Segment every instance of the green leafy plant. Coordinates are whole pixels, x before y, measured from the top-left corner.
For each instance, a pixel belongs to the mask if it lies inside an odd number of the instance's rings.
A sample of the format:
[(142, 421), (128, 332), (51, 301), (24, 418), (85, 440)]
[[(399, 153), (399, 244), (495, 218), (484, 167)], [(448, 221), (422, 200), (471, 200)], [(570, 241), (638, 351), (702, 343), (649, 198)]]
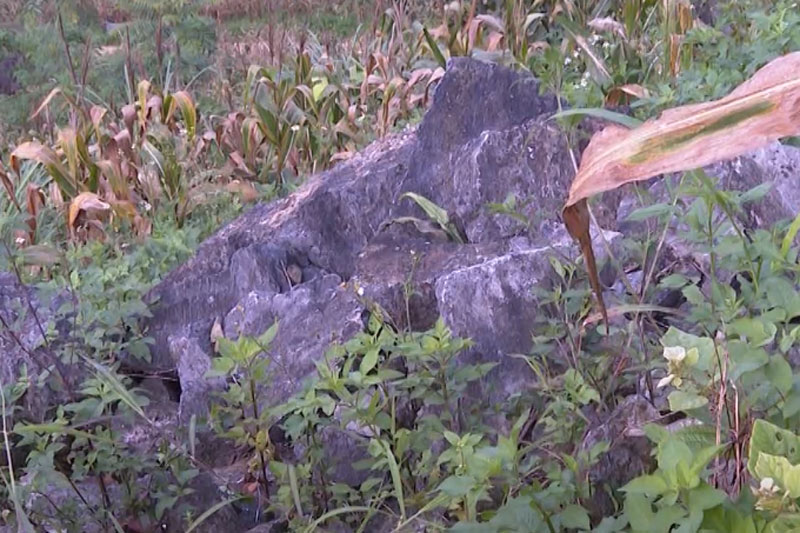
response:
[(267, 353), (276, 334), (278, 326), (277, 322), (262, 335), (257, 338), (241, 336), (235, 342), (219, 336), (215, 342), (220, 355), (212, 360), (212, 368), (208, 373), (208, 377), (224, 377), (232, 380), (231, 385), (220, 395), (222, 403), (215, 403), (212, 409), (211, 418), (215, 428), (221, 436), (231, 439), (238, 444), (255, 450), (258, 468), (261, 474), (261, 484), (267, 499), (270, 494), (267, 473), (271, 451), (269, 432), (272, 414), (269, 410), (259, 409), (258, 389), (268, 383), (269, 359), (261, 355)]

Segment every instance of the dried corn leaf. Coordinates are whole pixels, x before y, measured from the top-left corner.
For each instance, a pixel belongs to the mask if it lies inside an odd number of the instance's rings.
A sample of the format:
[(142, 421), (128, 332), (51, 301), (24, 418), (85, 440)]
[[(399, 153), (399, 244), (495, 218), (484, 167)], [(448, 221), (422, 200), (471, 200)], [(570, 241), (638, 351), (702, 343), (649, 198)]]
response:
[(584, 152), (579, 170), (572, 184), (563, 213), (564, 222), (569, 232), (580, 244), (601, 310), (605, 314), (589, 233), (588, 197), (633, 182), (668, 173), (693, 169), (731, 158), (763, 146), (780, 138), (800, 133), (800, 51), (773, 60), (725, 98), (713, 102), (684, 106), (665, 111), (659, 118), (651, 120), (632, 130), (615, 125), (609, 126), (594, 136)]
[(69, 197), (74, 196), (77, 191), (77, 186), (73, 181), (68, 171), (55, 151), (37, 142), (26, 142), (19, 145), (12, 153), (10, 157), (10, 165), (15, 172), (20, 175), (21, 160), (32, 160), (44, 166), (49, 174), (56, 183), (63, 194)]
[(83, 212), (90, 213), (98, 213), (107, 211), (111, 208), (110, 204), (104, 201), (96, 194), (89, 192), (84, 192), (75, 197), (70, 204), (68, 215), (68, 223), (70, 229), (74, 229), (75, 225), (78, 220), (79, 215)]

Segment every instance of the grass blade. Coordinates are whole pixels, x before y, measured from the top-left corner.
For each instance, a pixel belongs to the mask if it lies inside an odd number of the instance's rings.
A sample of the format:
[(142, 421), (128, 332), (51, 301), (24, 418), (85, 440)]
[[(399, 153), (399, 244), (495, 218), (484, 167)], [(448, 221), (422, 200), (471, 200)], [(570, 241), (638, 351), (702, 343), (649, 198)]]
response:
[(590, 116), (618, 124), (632, 129), (639, 126), (644, 122), (633, 117), (602, 108), (575, 108), (573, 109), (565, 110), (555, 114), (550, 118), (555, 119), (573, 116)]
[(340, 515), (352, 513), (365, 513), (373, 511), (372, 507), (360, 506), (348, 506), (330, 511), (322, 515), (311, 523), (304, 531), (304, 533), (312, 533), (321, 524), (329, 519)]
[(238, 496), (219, 502), (204, 512), (190, 524), (185, 533), (190, 533), (196, 529), (211, 516), (226, 506), (234, 502), (244, 498), (244, 496)]
[(423, 33), (426, 41), (431, 50), (434, 57), (441, 68), (446, 68), (446, 60), (440, 49), (438, 45), (429, 32), (427, 28), (423, 28)]
[(797, 234), (800, 229), (800, 214), (799, 212), (793, 221), (790, 226), (786, 234), (783, 239), (781, 247), (781, 257), (787, 258), (791, 246), (794, 241)]

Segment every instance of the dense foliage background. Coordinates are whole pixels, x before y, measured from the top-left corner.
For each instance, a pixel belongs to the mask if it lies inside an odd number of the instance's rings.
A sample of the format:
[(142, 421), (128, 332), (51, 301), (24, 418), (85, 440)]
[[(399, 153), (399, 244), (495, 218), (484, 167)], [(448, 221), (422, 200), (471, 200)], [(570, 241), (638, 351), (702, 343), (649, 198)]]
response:
[[(183, 531), (199, 525), (220, 507), (194, 508), (187, 503), (192, 479), (204, 468), (194, 454), (194, 424), (180, 445), (143, 458), (115, 437), (110, 415), (142, 416), (146, 399), (133, 373), (119, 365), (121, 352), (148, 358), (143, 295), (207, 236), (250, 204), (288, 194), (311, 174), (332, 167), (372, 141), (419, 121), (450, 57), (470, 56), (530, 71), (568, 108), (614, 108), (645, 119), (668, 107), (722, 97), (776, 56), (800, 49), (800, 11), (791, 0), (471, 0), (430, 2), (410, 0), (6, 0), (0, 10), (0, 268), (45, 299), (66, 290), (73, 296), (44, 325), (54, 359), (45, 372), (2, 385), (3, 458), (0, 462), (0, 524), (26, 531), (83, 531), (88, 521), (107, 531), (153, 531), (171, 508), (181, 509)], [(300, 532), (333, 525), (370, 531), (377, 518), (390, 520), (392, 530), (459, 531), (796, 531), (799, 527), (800, 380), (788, 361), (800, 336), (796, 220), (745, 235), (730, 214), (765, 191), (737, 194), (716, 190), (696, 171), (676, 180), (668, 201), (637, 209), (631, 219), (649, 221), (650, 232), (626, 238), (621, 263), (655, 264), (663, 225), (682, 223), (687, 247), (713, 258), (706, 278), (716, 280), (715, 267), (736, 273), (738, 288), (714, 281), (711, 293), (701, 294), (692, 278), (676, 272), (640, 289), (637, 305), (647, 307), (657, 290), (677, 290), (691, 306), (685, 330), (664, 327), (648, 313), (635, 312), (628, 328), (583, 327), (592, 304), (582, 266), (553, 257), (554, 286), (541, 289), (544, 318), (528, 361), (537, 393), (504, 406), (507, 435), (485, 426), (482, 413), (454, 414), (469, 384), (491, 370), (485, 366), (454, 366), (468, 339), (455, 339), (441, 322), (430, 332), (397, 331), (374, 315), (367, 331), (332, 351), (345, 362), (336, 371), (323, 366), (304, 394), (258, 414), (252, 384), (269, 378), (257, 355), (267, 351), (274, 329), (259, 339), (220, 340), (214, 374), (231, 383), (208, 425), (248, 457), (252, 478), (229, 491), (233, 501), (245, 497)], [(617, 491), (594, 485), (587, 472), (610, 445), (601, 438), (589, 449), (578, 446), (590, 425), (589, 412), (611, 413), (632, 390), (647, 390), (651, 399), (658, 388), (670, 390), (664, 425), (647, 425), (655, 466)], [(343, 419), (371, 429), (364, 468), (375, 473), (358, 488), (326, 483), (320, 430)], [(85, 367), (88, 377), (63, 391), (68, 400), (31, 416), (24, 400), (70, 365)], [(419, 402), (432, 414), (410, 427), (397, 427), (392, 404), (361, 405), (378, 387), (386, 397)], [(271, 434), (278, 427), (307, 450), (298, 465), (276, 459)], [(35, 506), (33, 497), (54, 484), (75, 495), (70, 505)], [(102, 487), (100, 504), (89, 503), (82, 493), (88, 480)], [(74, 338), (59, 341), (58, 321), (70, 320)], [(630, 347), (625, 365), (606, 346)], [(514, 216), (517, 198), (493, 209)], [(2, 323), (0, 331), (13, 337), (19, 325)], [(559, 119), (570, 132), (580, 116)], [(607, 490), (605, 508), (592, 505)], [(411, 370), (399, 377), (397, 359)], [(344, 370), (359, 367), (358, 380)], [(136, 485), (148, 478), (145, 494)]]

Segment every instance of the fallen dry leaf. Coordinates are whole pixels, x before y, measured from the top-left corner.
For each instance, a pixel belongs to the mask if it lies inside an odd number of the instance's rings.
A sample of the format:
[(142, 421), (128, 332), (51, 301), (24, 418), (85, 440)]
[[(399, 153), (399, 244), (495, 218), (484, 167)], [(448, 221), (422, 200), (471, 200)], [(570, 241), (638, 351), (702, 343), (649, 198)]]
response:
[(579, 170), (572, 184), (562, 215), (568, 231), (579, 243), (585, 258), (592, 286), (606, 322), (607, 314), (602, 297), (589, 230), (589, 217), (587, 198), (632, 182), (644, 180), (655, 176), (698, 168), (762, 147), (780, 138), (797, 134), (800, 130), (800, 51), (773, 60), (726, 97), (716, 101), (673, 108), (631, 130), (613, 124), (594, 135), (584, 153)]

